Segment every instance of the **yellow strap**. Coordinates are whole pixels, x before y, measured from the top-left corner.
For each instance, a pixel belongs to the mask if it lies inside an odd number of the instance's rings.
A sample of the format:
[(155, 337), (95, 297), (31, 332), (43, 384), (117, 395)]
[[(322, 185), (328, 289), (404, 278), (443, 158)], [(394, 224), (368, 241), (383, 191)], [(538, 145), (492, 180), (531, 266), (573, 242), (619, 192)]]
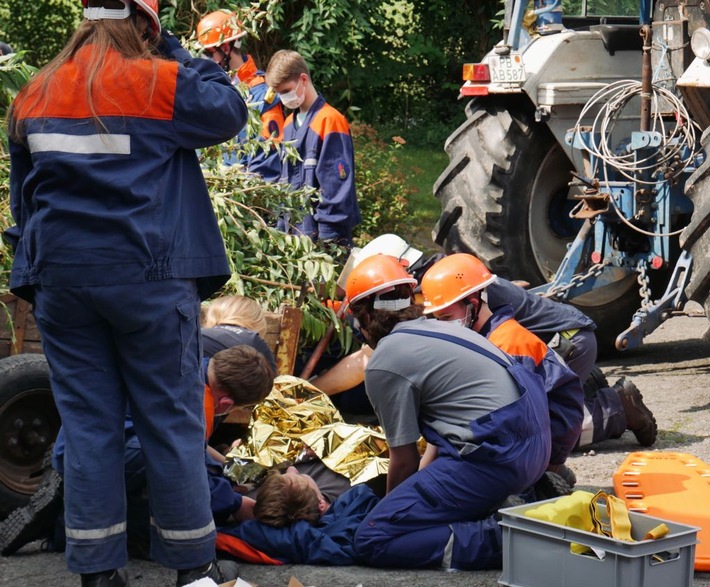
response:
[(568, 340), (569, 340), (577, 334), (580, 330), (581, 329), (571, 329), (569, 330), (562, 331), (561, 330), (560, 335)]
[(668, 527), (665, 523), (662, 523), (652, 529), (644, 536), (643, 540), (648, 540), (653, 539), (653, 540), (661, 538), (667, 535), (670, 531)]
[[(598, 491), (592, 499), (590, 506), (591, 510), (594, 532), (606, 536), (619, 540), (628, 541), (634, 541), (631, 535), (631, 524), (625, 502), (617, 497), (602, 491)], [(604, 502), (606, 505), (606, 512), (600, 507)]]

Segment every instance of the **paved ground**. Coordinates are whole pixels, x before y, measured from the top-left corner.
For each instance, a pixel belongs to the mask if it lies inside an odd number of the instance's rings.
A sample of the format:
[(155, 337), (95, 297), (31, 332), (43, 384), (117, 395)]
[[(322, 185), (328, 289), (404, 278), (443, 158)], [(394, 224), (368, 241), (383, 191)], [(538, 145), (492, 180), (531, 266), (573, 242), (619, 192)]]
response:
[[(690, 453), (710, 464), (710, 344), (699, 339), (707, 326), (706, 318), (678, 317), (667, 322), (649, 338), (643, 348), (601, 363), (603, 370), (612, 384), (621, 374), (630, 377), (642, 391), (659, 424), (659, 439), (654, 449)], [(492, 587), (498, 585), (499, 571), (446, 573), (439, 571), (386, 571), (357, 567), (336, 568), (295, 565), (279, 567), (243, 565), (241, 577), (258, 587), (286, 587), (291, 576), (296, 576), (305, 586), (328, 587), (395, 587), (400, 586), (431, 587)], [(42, 553), (36, 543), (26, 547), (12, 557), (0, 558), (0, 585), (43, 587), (65, 587), (78, 585), (78, 578), (67, 572), (61, 555)], [(612, 474), (629, 453), (639, 449), (632, 435), (627, 433), (620, 439), (606, 442), (596, 447), (594, 451), (575, 455), (569, 463), (576, 472), (581, 487), (610, 487)], [(134, 561), (128, 567), (132, 587), (168, 587), (174, 584), (174, 573), (148, 562)], [(696, 573), (692, 587), (710, 587), (710, 573)], [(699, 511), (708, 511), (709, 503), (698, 503)], [(682, 587), (667, 582), (663, 587)], [(638, 585), (620, 585), (617, 587), (642, 587)], [(656, 581), (646, 585), (660, 586)]]

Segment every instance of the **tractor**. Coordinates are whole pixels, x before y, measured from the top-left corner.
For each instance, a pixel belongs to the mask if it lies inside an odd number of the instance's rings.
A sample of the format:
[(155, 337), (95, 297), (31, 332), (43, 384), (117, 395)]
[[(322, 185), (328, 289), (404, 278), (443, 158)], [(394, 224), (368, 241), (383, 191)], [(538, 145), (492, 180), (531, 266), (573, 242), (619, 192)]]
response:
[(478, 63), (464, 65), (460, 98), (468, 98), (465, 121), (444, 144), (451, 161), (433, 187), (443, 212), (431, 236), (449, 252), (472, 252), (500, 276), (530, 282), (533, 292), (575, 305), (595, 321), (601, 354), (635, 348), (668, 317), (683, 312), (689, 298), (710, 309), (710, 183), (705, 151), (710, 118), (710, 4), (700, 0), (506, 0), (503, 39)]

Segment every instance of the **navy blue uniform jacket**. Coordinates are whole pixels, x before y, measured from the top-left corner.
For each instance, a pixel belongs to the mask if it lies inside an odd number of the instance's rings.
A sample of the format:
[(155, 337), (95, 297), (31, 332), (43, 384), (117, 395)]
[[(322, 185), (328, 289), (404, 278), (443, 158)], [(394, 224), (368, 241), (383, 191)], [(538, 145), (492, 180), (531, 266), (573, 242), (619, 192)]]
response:
[(11, 208), (16, 224), (6, 235), (16, 251), (9, 285), (15, 294), (30, 300), (34, 286), (81, 286), (127, 284), (175, 278), (195, 278), (203, 300), (227, 281), (230, 271), (223, 242), (195, 150), (226, 141), (237, 134), (246, 122), (246, 105), (221, 68), (210, 60), (194, 59), (181, 47), (171, 53), (178, 60), (127, 60), (110, 50), (96, 80), (102, 90), (95, 93), (93, 107), (104, 128), (97, 128), (87, 96), (86, 64), (93, 48), (85, 45), (55, 73), (47, 100), (39, 99), (40, 86), (20, 95), (13, 105), (13, 117), (23, 123), (24, 142), (10, 141), (11, 165)]
[(337, 498), (315, 526), (303, 520), (283, 528), (277, 528), (263, 524), (255, 520), (244, 521), (235, 526), (217, 528), (220, 534), (239, 538), (258, 550), (279, 561), (292, 564), (351, 565), (360, 563), (356, 555), (353, 544), (356, 530), (365, 517), (375, 506), (379, 500), (366, 484), (358, 484)]

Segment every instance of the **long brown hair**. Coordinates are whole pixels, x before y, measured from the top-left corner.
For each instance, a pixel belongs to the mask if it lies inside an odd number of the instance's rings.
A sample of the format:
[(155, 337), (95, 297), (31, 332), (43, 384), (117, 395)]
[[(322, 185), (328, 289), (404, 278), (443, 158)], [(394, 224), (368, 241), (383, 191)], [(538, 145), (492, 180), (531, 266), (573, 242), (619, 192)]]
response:
[[(363, 326), (366, 324), (368, 342), (372, 348), (376, 347), (378, 342), (390, 333), (398, 323), (416, 319), (423, 315), (423, 306), (414, 304), (399, 311), (390, 311), (373, 308), (375, 296), (371, 295), (350, 305), (350, 312)], [(403, 299), (413, 294), (410, 284), (397, 285), (392, 292), (381, 295), (381, 299)]]
[[(94, 107), (94, 97), (102, 94), (101, 79), (101, 72), (110, 51), (115, 51), (127, 60), (140, 59), (150, 59), (154, 60), (151, 96), (154, 89), (157, 72), (157, 56), (154, 46), (144, 40), (132, 18), (116, 20), (84, 20), (58, 55), (51, 61), (31, 80), (20, 91), (9, 113), (9, 135), (16, 143), (24, 140), (22, 120), (17, 119), (14, 110), (15, 105), (25, 100), (23, 110), (41, 114), (45, 111), (51, 100), (54, 90), (62, 91), (54, 87), (56, 74), (63, 65), (74, 58), (79, 50), (88, 45), (93, 46), (83, 73), (86, 80), (86, 100), (98, 129), (106, 131)], [(113, 71), (112, 76), (122, 76), (122, 71)]]

